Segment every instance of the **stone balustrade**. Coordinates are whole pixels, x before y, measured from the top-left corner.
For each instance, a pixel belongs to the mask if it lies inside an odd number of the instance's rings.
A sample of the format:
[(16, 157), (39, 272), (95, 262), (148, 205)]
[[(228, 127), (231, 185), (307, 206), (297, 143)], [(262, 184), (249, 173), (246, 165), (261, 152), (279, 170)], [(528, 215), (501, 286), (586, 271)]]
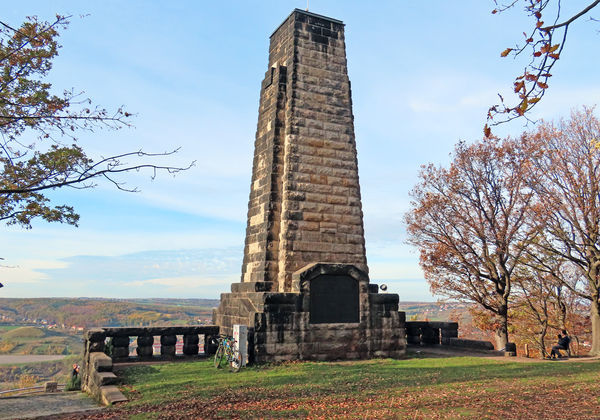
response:
[[(84, 335), (85, 345), (84, 353), (100, 351), (107, 353), (115, 362), (155, 359), (171, 359), (176, 357), (177, 335), (183, 336), (183, 356), (195, 356), (199, 354), (200, 335), (204, 337), (204, 354), (214, 354), (216, 347), (212, 345), (210, 338), (218, 336), (220, 327), (214, 326), (183, 326), (181, 327), (109, 327), (87, 330)], [(130, 344), (134, 336), (137, 342), (136, 355), (130, 356)], [(154, 347), (155, 337), (160, 337), (160, 355), (154, 355)]]
[[(488, 341), (458, 338), (458, 322), (440, 322), (418, 321), (406, 321), (405, 327), (408, 344), (421, 346), (434, 345), (439, 345), (453, 347), (457, 347), (474, 351), (494, 351), (494, 345)], [(510, 343), (513, 347), (507, 347), (505, 356), (513, 356), (516, 354), (516, 349), (513, 350), (514, 344)]]
[(440, 322), (418, 321), (406, 321), (405, 326), (408, 344), (417, 345), (434, 345), (438, 344), (445, 345), (451, 345), (451, 339), (458, 337), (458, 322)]
[[(188, 359), (200, 356), (207, 356), (215, 353), (217, 346), (212, 343), (212, 337), (217, 337), (219, 333), (219, 326), (187, 326), (183, 327), (110, 327), (85, 330), (84, 335), (84, 352), (81, 376), (82, 380), (82, 389), (106, 405), (126, 399), (115, 386), (117, 378), (112, 371), (113, 363), (143, 361)], [(176, 354), (177, 335), (183, 336), (183, 342), (182, 355)], [(154, 356), (154, 343), (155, 337), (160, 337), (160, 354)], [(135, 355), (130, 355), (130, 344), (135, 336), (137, 343)], [(203, 336), (203, 352), (200, 352), (200, 336)]]

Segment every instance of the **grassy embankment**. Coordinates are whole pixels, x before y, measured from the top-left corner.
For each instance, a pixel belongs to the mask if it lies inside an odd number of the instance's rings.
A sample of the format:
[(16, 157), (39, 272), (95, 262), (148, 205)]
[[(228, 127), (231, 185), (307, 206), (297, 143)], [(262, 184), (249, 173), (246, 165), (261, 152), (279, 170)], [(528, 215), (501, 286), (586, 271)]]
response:
[(4, 326), (0, 328), (0, 354), (46, 355), (45, 354), (57, 355), (80, 354), (83, 349), (82, 339), (81, 334), (73, 333), (69, 331), (57, 330), (49, 330), (31, 326), (24, 327)]
[(215, 370), (210, 361), (190, 362), (125, 368), (119, 374), (123, 379), (122, 389), (131, 401), (126, 404), (112, 408), (93, 418), (185, 418), (190, 417), (261, 418), (307, 418), (471, 418), (475, 419), (520, 418), (558, 418), (597, 419), (600, 415), (600, 361), (580, 362), (551, 361), (522, 363), (471, 357), (392, 360), (377, 360), (327, 363), (307, 362), (245, 368), (238, 374)]
[(21, 355), (70, 355), (66, 359), (42, 362), (31, 362), (18, 364), (0, 365), (0, 390), (12, 389), (37, 385), (50, 380), (54, 380), (64, 384), (69, 377), (73, 363), (80, 363), (83, 346), (81, 336), (68, 331), (48, 330), (30, 326), (26, 327), (14, 326), (0, 326), (0, 354)]

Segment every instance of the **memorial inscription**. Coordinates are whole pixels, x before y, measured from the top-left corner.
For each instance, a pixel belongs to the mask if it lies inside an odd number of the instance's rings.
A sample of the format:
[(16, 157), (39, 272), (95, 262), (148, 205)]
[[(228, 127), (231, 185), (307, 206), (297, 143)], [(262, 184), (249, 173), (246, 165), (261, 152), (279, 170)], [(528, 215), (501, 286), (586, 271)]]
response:
[(310, 291), (310, 324), (331, 323), (359, 323), (359, 288), (358, 281), (351, 277), (343, 275), (321, 275), (311, 280)]

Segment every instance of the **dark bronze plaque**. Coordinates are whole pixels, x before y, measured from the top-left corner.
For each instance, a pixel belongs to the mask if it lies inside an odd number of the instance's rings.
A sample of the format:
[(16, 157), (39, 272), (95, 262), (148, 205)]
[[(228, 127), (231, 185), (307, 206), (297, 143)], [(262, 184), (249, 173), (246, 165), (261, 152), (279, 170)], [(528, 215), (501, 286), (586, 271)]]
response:
[(341, 275), (320, 275), (312, 280), (310, 284), (310, 323), (355, 323), (359, 322), (359, 292), (358, 281), (349, 276)]

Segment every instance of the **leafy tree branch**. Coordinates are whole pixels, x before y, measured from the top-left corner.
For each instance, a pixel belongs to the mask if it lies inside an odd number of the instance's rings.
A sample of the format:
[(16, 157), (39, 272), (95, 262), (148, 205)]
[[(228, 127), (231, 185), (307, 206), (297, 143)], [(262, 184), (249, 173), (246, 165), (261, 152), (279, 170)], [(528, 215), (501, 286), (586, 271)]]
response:
[[(506, 48), (501, 54), (502, 57), (527, 55), (529, 60), (524, 69), (523, 73), (516, 77), (513, 83), (513, 91), (516, 96), (516, 101), (509, 104), (502, 95), (498, 95), (501, 102), (490, 107), (487, 114), (487, 123), (484, 127), (484, 134), (487, 138), (492, 136), (491, 127), (522, 117), (530, 121), (530, 111), (541, 101), (550, 85), (551, 72), (559, 59), (566, 45), (568, 30), (571, 25), (586, 15), (600, 4), (600, 0), (591, 1), (588, 5), (565, 20), (561, 21), (562, 5), (561, 0), (522, 0), (524, 4), (524, 12), (534, 20), (529, 33), (523, 31), (524, 41), (518, 43), (513, 47)], [(515, 0), (506, 4), (500, 5), (497, 0), (493, 0), (497, 7), (491, 12), (494, 14), (504, 12), (516, 6), (521, 0)], [(552, 19), (551, 25), (546, 23), (545, 18)]]
[[(149, 170), (153, 179), (161, 171), (173, 174), (189, 169), (194, 163), (180, 167), (159, 164), (155, 160), (176, 154), (178, 149), (161, 153), (149, 153), (141, 150), (92, 159), (77, 142), (77, 133), (83, 131), (93, 132), (99, 129), (117, 130), (131, 125), (129, 120), (133, 115), (120, 107), (113, 111), (94, 105), (90, 99), (72, 89), (63, 91), (62, 95), (51, 94), (52, 84), (46, 80), (60, 48), (58, 41), (60, 31), (67, 28), (70, 17), (57, 15), (54, 21), (46, 22), (30, 16), (18, 29), (0, 20), (0, 220), (30, 228), (32, 219), (38, 217), (50, 222), (58, 222), (77, 225), (79, 217), (71, 206), (63, 205), (53, 206), (44, 194), (48, 190), (67, 187), (78, 189), (94, 188), (100, 180), (107, 181), (120, 190), (132, 192), (139, 191), (134, 187), (128, 187), (118, 176), (124, 173)], [(63, 142), (65, 138), (72, 144), (68, 145)]]

